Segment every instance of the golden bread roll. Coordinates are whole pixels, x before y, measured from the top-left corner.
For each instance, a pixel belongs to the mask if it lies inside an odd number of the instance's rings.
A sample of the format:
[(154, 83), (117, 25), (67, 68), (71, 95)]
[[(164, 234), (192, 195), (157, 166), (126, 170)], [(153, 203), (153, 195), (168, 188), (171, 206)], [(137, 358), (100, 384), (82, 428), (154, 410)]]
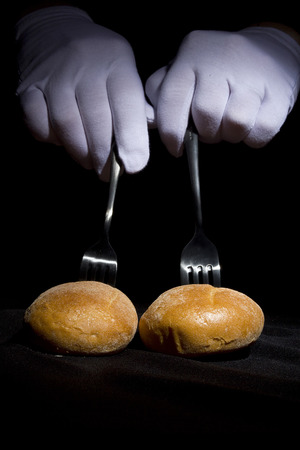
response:
[(158, 297), (143, 314), (139, 322), (139, 334), (145, 346), (152, 350), (168, 354), (192, 357), (196, 357), (205, 354), (217, 353), (235, 350), (247, 346), (260, 337), (264, 324), (264, 314), (258, 304), (242, 293), (226, 288), (216, 288), (210, 285), (192, 284), (175, 287), (165, 292)]
[(138, 319), (134, 305), (123, 292), (106, 284), (93, 281), (80, 281), (58, 285), (42, 293), (25, 311), (24, 321), (36, 343), (45, 350), (61, 354), (100, 355), (112, 354), (123, 350), (133, 338), (137, 329)]

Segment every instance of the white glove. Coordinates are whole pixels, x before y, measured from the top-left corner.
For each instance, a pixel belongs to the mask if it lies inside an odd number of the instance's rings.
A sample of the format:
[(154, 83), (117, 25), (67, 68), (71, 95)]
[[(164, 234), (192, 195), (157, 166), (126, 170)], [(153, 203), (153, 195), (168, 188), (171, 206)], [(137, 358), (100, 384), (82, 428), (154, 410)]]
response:
[(244, 142), (251, 147), (258, 148), (268, 143), (280, 129), (296, 100), (300, 85), (300, 47), (296, 41), (287, 34), (274, 28), (264, 27), (252, 27), (235, 33), (218, 31), (193, 31), (183, 40), (176, 57), (170, 66), (161, 68), (148, 79), (146, 85), (146, 92), (155, 108), (157, 126), (164, 144), (175, 157), (181, 154), (184, 135), (191, 114), (199, 134), (200, 140), (207, 143), (215, 143), (223, 140), (233, 143)]
[(151, 115), (151, 107), (146, 103), (143, 87), (136, 68), (135, 60), (131, 47), (123, 37), (112, 31), (95, 24), (85, 12), (75, 7), (61, 6), (41, 9), (26, 16), (16, 24), (16, 37), (19, 48), (18, 61), (20, 82), (17, 90), (27, 126), (36, 139), (64, 146), (75, 160), (86, 168), (94, 168), (102, 179), (108, 179), (108, 161), (113, 133), (117, 144), (119, 156), (127, 172), (132, 173), (139, 171), (146, 165), (149, 157), (149, 148), (146, 111)]

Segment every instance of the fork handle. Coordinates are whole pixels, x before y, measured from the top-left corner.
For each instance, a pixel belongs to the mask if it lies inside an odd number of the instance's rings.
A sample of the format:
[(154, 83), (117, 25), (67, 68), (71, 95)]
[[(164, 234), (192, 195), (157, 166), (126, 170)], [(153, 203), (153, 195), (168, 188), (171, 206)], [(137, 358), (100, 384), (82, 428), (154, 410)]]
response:
[(193, 200), (194, 201), (196, 225), (198, 227), (202, 227), (202, 213), (201, 202), (200, 187), (199, 164), (199, 156), (198, 139), (198, 135), (190, 128), (188, 128), (185, 135), (184, 141), (188, 162), (191, 184)]
[(120, 172), (120, 166), (117, 160), (115, 152), (115, 142), (112, 147), (111, 168), (111, 174), (109, 190), (107, 207), (105, 216), (104, 227), (104, 233), (108, 234), (110, 227), (113, 214), (113, 210), (116, 191)]

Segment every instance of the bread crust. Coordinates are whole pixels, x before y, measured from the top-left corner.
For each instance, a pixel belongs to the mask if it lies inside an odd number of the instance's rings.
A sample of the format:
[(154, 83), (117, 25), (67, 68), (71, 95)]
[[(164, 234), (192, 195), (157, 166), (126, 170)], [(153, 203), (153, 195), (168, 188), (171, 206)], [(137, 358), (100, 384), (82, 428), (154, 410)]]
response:
[(264, 325), (264, 314), (259, 305), (246, 295), (228, 288), (216, 288), (210, 285), (191, 284), (172, 288), (159, 296), (144, 313), (139, 322), (139, 333), (142, 340), (149, 349), (168, 354), (195, 357), (205, 354), (217, 353), (231, 351), (244, 347), (257, 340), (261, 333)]
[(116, 353), (124, 349), (132, 339), (137, 329), (138, 319), (135, 307), (127, 296), (119, 290), (103, 283), (92, 281), (81, 281), (57, 285), (41, 294), (27, 309), (24, 316), (24, 323), (29, 330), (37, 345), (45, 350), (61, 354), (99, 355)]

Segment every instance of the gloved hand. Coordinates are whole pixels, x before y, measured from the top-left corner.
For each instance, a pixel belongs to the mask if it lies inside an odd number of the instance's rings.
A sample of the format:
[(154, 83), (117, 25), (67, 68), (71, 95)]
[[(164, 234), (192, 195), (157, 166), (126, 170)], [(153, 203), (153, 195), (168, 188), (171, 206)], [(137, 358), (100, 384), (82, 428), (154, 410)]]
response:
[(157, 126), (164, 144), (175, 157), (181, 154), (184, 135), (191, 115), (198, 131), (200, 140), (207, 143), (215, 143), (223, 140), (233, 143), (244, 141), (250, 147), (259, 148), (268, 143), (280, 129), (296, 100), (300, 85), (300, 47), (296, 41), (283, 31), (269, 27), (252, 27), (235, 33), (216, 31), (193, 31), (183, 40), (176, 57), (170, 66), (161, 68), (148, 79), (146, 85), (146, 92), (155, 108)]
[(17, 90), (27, 126), (36, 139), (64, 146), (75, 160), (86, 168), (94, 168), (102, 180), (108, 178), (108, 161), (113, 133), (117, 144), (119, 156), (127, 172), (132, 173), (139, 171), (146, 165), (149, 157), (149, 146), (146, 113), (153, 114), (152, 108), (146, 102), (141, 81), (137, 72), (134, 55), (129, 43), (120, 35), (94, 23), (86, 13), (78, 8), (61, 6), (41, 9), (26, 16), (16, 24), (16, 39), (19, 47), (18, 56), (19, 76), (20, 80)]

